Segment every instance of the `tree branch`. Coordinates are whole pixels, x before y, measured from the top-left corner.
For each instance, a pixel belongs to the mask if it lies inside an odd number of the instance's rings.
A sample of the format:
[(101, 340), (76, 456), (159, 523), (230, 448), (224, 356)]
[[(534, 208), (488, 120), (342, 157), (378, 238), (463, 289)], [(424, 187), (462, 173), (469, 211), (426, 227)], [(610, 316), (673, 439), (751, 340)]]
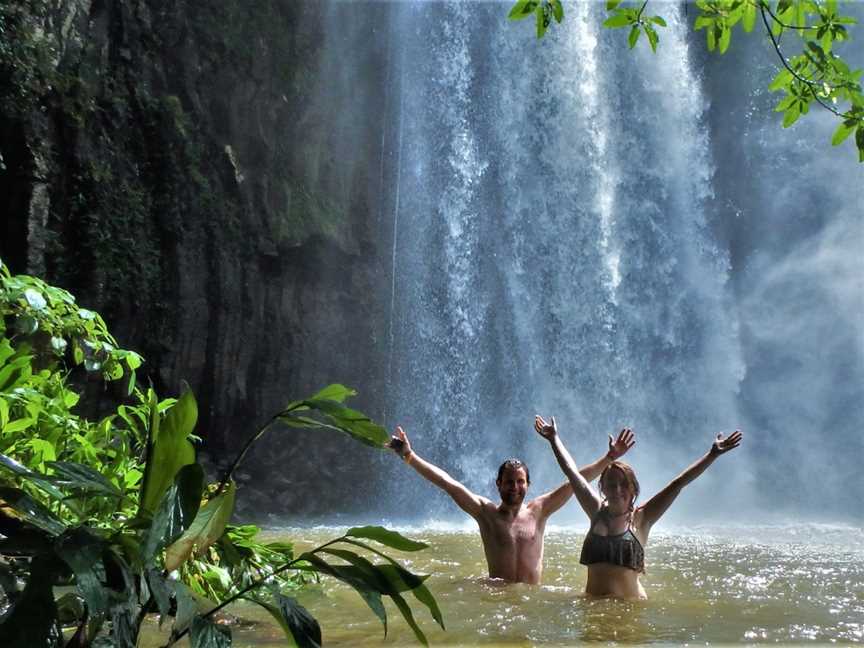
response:
[(244, 445), (240, 452), (232, 463), (232, 464), (224, 474), (215, 492), (210, 499), (212, 499), (219, 495), (225, 488), (233, 473), (239, 465), (252, 445), (260, 438), (269, 427), (281, 417), (291, 412), (294, 408), (289, 408), (274, 415), (251, 436)]
[(771, 29), (766, 16), (766, 1), (760, 0), (759, 5), (762, 19), (773, 45), (775, 50), (784, 66), (795, 78), (803, 83), (809, 88), (814, 100), (827, 110), (840, 117), (844, 117), (844, 115), (832, 107), (821, 100), (814, 89), (814, 86), (819, 86), (819, 84), (800, 75), (789, 65)]
[(807, 26), (801, 27), (787, 24), (780, 20), (779, 17), (774, 14), (769, 5), (765, 2), (761, 2), (758, 0), (754, 0), (755, 3), (760, 6), (764, 6), (768, 13), (775, 22), (784, 28), (802, 31), (819, 29), (815, 26)]

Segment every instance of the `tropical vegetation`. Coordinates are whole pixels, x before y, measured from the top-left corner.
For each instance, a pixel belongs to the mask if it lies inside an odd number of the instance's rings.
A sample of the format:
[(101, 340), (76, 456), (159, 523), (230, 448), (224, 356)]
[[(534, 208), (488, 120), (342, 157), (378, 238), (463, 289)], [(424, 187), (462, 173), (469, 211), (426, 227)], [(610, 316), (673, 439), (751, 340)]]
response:
[(265, 608), (283, 628), (288, 645), (317, 646), (323, 641), (319, 623), (296, 599), (296, 591), (325, 575), (353, 586), (388, 631), (384, 598), (389, 598), (423, 644), (427, 640), (403, 594), (410, 592), (443, 628), (440, 609), (421, 576), (410, 572), (380, 548), (417, 552), (427, 546), (378, 526), (356, 527), (310, 551), (297, 555), (289, 541), (261, 542), (257, 526), (231, 524), (237, 492), (232, 476), (249, 447), (275, 426), (331, 429), (381, 450), (388, 434), (363, 414), (344, 405), (354, 390), (334, 383), (309, 398), (290, 402), (256, 431), (224, 475), (210, 483), (197, 456), (198, 403), (188, 388), (176, 399), (159, 399), (152, 388), (142, 389), (135, 377), (144, 360), (136, 352), (120, 348), (99, 314), (79, 306), (72, 294), (32, 276), (14, 275), (0, 261), (0, 636), (6, 648), (113, 646), (134, 648), (147, 615), (159, 615), (160, 624), (171, 621), (168, 647), (187, 635), (194, 648), (230, 647), (231, 627), (215, 622), (223, 608), (241, 599)]

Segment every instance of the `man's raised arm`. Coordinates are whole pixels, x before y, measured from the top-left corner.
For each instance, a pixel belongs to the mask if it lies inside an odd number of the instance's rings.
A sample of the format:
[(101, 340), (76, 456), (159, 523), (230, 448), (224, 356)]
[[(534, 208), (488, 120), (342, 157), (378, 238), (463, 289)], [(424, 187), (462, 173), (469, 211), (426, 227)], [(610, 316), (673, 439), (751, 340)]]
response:
[(490, 503), (487, 499), (475, 494), (469, 490), (445, 471), (422, 458), (412, 450), (409, 440), (401, 426), (397, 426), (396, 433), (387, 445), (418, 473), (432, 483), (446, 492), (462, 510), (475, 518), (479, 515), (484, 505)]
[[(606, 454), (594, 462), (578, 469), (580, 473), (589, 483), (597, 478), (608, 465), (622, 456), (635, 444), (635, 436), (630, 428), (623, 428), (615, 440), (609, 434), (609, 448)], [(562, 485), (552, 491), (538, 497), (534, 501), (540, 505), (544, 516), (548, 516), (560, 509), (574, 492), (569, 481), (565, 481)]]

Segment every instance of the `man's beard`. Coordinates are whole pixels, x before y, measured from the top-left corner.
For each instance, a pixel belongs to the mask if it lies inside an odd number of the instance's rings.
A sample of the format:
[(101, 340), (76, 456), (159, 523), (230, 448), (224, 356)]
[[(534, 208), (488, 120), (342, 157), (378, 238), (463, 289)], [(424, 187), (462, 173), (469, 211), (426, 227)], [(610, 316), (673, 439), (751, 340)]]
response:
[(517, 493), (505, 493), (501, 494), (502, 500), (505, 504), (512, 505), (519, 504), (524, 499), (524, 495)]

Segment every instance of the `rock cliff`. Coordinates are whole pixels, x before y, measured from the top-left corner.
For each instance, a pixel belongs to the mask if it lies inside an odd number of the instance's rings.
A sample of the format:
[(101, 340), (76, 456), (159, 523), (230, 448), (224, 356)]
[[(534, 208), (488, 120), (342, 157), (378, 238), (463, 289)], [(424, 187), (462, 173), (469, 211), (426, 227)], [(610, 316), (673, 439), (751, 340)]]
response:
[[(165, 397), (189, 381), (201, 404), (199, 431), (211, 456), (224, 458), (285, 402), (336, 380), (362, 389), (360, 407), (376, 414), (383, 379), (373, 368), (384, 339), (376, 329), (386, 305), (377, 284), (388, 281), (378, 248), (378, 164), (385, 97), (376, 47), (366, 49), (365, 110), (354, 113), (350, 102), (338, 107), (352, 127), (335, 133), (319, 116), (322, 107), (310, 99), (320, 66), (319, 51), (323, 37), (320, 4), (270, 0), (251, 3), (238, 1), (69, 0), (53, 3), (30, 0), (0, 7), (0, 155), (1, 256), (15, 271), (37, 274), (74, 292), (82, 304), (101, 311), (124, 346), (141, 351), (148, 360), (149, 377)], [(265, 490), (270, 511), (325, 511), (331, 504), (322, 492), (311, 505), (305, 487), (325, 479), (349, 446), (340, 439), (316, 444), (290, 431), (253, 456), (241, 479), (265, 469), (273, 479)], [(330, 496), (344, 500), (363, 493), (349, 484)], [(369, 8), (383, 15), (385, 4)]]

